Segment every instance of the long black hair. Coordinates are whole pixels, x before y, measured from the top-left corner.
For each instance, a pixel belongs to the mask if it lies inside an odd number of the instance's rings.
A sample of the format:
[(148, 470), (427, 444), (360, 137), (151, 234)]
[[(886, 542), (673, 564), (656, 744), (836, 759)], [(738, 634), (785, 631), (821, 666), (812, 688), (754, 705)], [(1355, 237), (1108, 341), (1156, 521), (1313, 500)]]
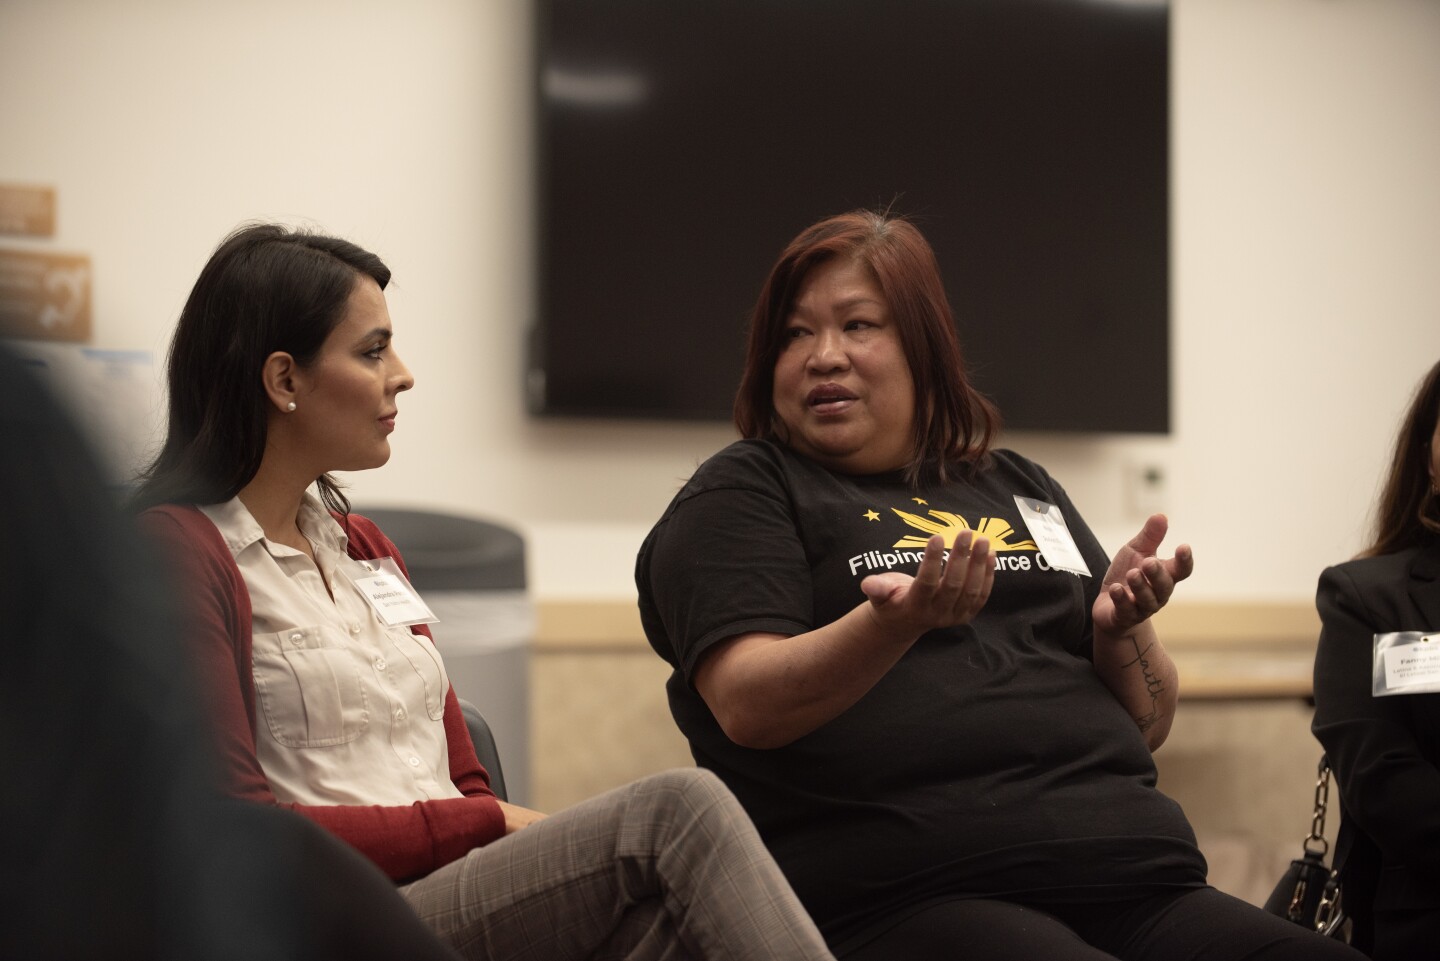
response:
[(1360, 556), (1374, 556), (1396, 552), (1412, 547), (1440, 534), (1440, 497), (1429, 474), (1432, 440), (1440, 414), (1440, 363), (1436, 363), (1417, 387), (1400, 429), (1381, 496), (1375, 510), (1373, 541)]
[[(269, 407), (260, 372), (267, 357), (277, 351), (289, 353), (302, 368), (313, 361), (330, 332), (339, 324), (358, 278), (368, 276), (385, 290), (391, 272), (377, 256), (348, 241), (273, 224), (254, 224), (237, 229), (221, 242), (201, 272), (187, 300), (170, 345), (167, 364), (169, 407), (167, 431), (163, 448), (141, 476), (132, 504), (137, 510), (164, 503), (213, 504), (230, 500), (256, 475), (265, 449)], [(329, 474), (316, 478), (324, 504), (333, 511), (348, 513), (349, 503)]]

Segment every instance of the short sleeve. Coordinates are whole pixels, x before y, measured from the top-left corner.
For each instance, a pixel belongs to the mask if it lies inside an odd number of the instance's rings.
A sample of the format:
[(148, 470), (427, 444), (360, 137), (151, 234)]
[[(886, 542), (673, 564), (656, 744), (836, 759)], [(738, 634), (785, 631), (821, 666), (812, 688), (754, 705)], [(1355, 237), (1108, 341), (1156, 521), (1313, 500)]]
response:
[(656, 651), (690, 678), (702, 654), (717, 642), (740, 634), (761, 631), (795, 635), (813, 628), (812, 581), (790, 501), (781, 483), (768, 485), (763, 474), (742, 484), (698, 474), (647, 539), (637, 565), (637, 586), (640, 590), (642, 619)]

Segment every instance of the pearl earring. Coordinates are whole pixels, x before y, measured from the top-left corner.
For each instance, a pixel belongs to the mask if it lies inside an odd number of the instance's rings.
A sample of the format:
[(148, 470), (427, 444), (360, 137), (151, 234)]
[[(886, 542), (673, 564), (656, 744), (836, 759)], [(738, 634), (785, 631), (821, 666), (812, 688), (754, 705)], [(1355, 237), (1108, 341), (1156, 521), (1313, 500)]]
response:
[(287, 412), (294, 412), (297, 408), (297, 404), (293, 401), (289, 401), (286, 407)]

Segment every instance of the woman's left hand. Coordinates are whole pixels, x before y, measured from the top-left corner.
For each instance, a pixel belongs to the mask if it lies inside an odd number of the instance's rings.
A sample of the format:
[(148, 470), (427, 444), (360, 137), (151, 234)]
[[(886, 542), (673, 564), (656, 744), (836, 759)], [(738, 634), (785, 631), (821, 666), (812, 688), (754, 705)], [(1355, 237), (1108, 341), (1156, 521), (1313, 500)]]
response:
[(508, 803), (504, 801), (498, 801), (505, 820), (505, 831), (507, 835), (512, 834), (541, 820), (547, 816), (543, 813)]
[(1127, 633), (1163, 607), (1169, 600), (1177, 583), (1193, 572), (1193, 554), (1188, 544), (1179, 545), (1173, 558), (1161, 559), (1156, 553), (1168, 530), (1168, 519), (1162, 514), (1155, 514), (1148, 519), (1141, 531), (1116, 553), (1102, 583), (1101, 593), (1091, 609), (1095, 629), (1118, 636)]

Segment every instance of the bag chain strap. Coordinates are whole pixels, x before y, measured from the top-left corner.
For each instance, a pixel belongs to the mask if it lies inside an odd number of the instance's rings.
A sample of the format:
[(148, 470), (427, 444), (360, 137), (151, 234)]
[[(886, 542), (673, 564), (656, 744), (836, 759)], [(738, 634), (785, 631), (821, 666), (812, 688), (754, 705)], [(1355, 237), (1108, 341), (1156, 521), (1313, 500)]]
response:
[(1328, 852), (1328, 842), (1325, 836), (1325, 822), (1328, 805), (1328, 798), (1330, 775), (1328, 760), (1322, 757), (1319, 767), (1314, 797), (1314, 810), (1310, 832), (1303, 843), (1305, 854), (1323, 858)]
[[(1325, 820), (1328, 807), (1328, 798), (1330, 779), (1330, 769), (1327, 758), (1323, 756), (1319, 764), (1314, 799), (1314, 810), (1310, 832), (1303, 842), (1305, 856), (1321, 859), (1327, 854), (1329, 845), (1325, 835)], [(1331, 870), (1316, 912), (1315, 930), (1328, 935), (1332, 922), (1344, 919), (1338, 914), (1341, 894), (1336, 871)], [(1302, 916), (1307, 885), (1303, 878), (1294, 890), (1288, 909), (1291, 920), (1299, 920)]]

